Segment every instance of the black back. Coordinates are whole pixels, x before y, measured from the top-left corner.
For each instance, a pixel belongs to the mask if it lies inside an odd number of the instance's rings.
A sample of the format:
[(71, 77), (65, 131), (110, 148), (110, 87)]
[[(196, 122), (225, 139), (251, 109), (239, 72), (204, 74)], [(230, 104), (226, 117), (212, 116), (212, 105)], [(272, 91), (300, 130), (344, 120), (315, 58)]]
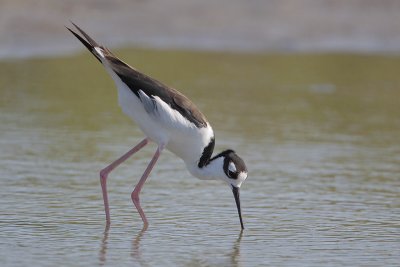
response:
[(140, 90), (151, 98), (158, 97), (173, 109), (177, 110), (180, 114), (199, 128), (203, 127), (207, 127), (207, 121), (205, 117), (195, 105), (186, 97), (178, 91), (165, 85), (158, 81), (136, 70), (116, 57), (109, 49), (98, 44), (87, 34), (80, 28), (76, 24), (72, 23), (86, 39), (86, 40), (69, 28), (66, 28), (101, 62), (102, 62), (100, 57), (94, 48), (101, 48), (105, 58), (112, 69), (118, 76), (140, 100), (139, 93)]

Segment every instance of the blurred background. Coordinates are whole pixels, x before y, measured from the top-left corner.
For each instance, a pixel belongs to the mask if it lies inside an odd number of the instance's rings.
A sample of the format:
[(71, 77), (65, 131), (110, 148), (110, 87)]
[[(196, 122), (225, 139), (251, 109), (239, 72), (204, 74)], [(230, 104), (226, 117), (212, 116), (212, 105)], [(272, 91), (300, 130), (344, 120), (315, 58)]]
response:
[(46, 55), (70, 52), (79, 48), (78, 44), (70, 41), (63, 28), (71, 20), (85, 28), (104, 42), (113, 46), (125, 46), (130, 45), (151, 47), (243, 51), (283, 51), (288, 52), (311, 51), (382, 52), (399, 52), (400, 40), (400, 22), (397, 18), (400, 10), (400, 2), (395, 0), (323, 0), (253, 0), (249, 1), (235, 0), (202, 1), (186, 0), (134, 0), (130, 1), (122, 0), (109, 1), (105, 0), (87, 0), (83, 1), (69, 0), (58, 1), (48, 0), (29, 1), (25, 0), (2, 0), (0, 4), (0, 57), (17, 57), (33, 55)]
[[(59, 0), (0, 0), (0, 266), (357, 266), (398, 266), (400, 261), (400, 2), (396, 0), (202, 0)], [(131, 202), (130, 194), (155, 150), (155, 144), (149, 145), (110, 174), (108, 181), (112, 226), (104, 230), (105, 220), (98, 172), (140, 141), (144, 134), (120, 111), (114, 84), (101, 65), (64, 26), (71, 26), (70, 19), (101, 44), (111, 48), (116, 55), (139, 70), (179, 90), (195, 102), (211, 123), (216, 135), (215, 153), (231, 147), (244, 159), (250, 175), (241, 188), (242, 210), (246, 230), (241, 232), (235, 204), (229, 188), (219, 181), (201, 181), (190, 176), (181, 160), (167, 151), (160, 158), (141, 194), (141, 203), (150, 223), (148, 231), (142, 230), (142, 222)]]

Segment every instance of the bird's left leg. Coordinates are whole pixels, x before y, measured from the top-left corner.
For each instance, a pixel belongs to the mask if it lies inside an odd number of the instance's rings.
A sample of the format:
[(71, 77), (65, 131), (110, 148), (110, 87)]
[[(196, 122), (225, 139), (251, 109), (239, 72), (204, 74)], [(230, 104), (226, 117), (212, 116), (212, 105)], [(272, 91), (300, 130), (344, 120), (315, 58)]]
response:
[(142, 208), (141, 207), (140, 202), (139, 195), (144, 184), (154, 166), (158, 159), (161, 153), (165, 146), (166, 145), (159, 145), (154, 155), (146, 169), (138, 183), (135, 188), (131, 194), (131, 197), (133, 202), (141, 217), (145, 227), (147, 227), (148, 226), (148, 222)]

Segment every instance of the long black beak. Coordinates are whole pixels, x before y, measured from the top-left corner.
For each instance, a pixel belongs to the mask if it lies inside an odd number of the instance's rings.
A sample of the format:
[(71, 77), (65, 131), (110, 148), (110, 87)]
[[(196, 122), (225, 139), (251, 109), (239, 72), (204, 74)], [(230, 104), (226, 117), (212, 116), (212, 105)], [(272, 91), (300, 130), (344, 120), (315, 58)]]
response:
[(243, 222), (241, 214), (240, 197), (240, 188), (238, 187), (232, 186), (232, 190), (236, 203), (239, 216), (241, 227), (242, 231), (244, 228)]

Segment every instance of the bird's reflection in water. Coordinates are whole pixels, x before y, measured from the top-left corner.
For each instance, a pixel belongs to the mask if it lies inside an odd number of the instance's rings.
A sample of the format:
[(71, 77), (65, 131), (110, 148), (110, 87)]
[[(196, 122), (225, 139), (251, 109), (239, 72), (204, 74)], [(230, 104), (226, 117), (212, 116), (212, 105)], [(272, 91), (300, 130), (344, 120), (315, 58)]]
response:
[[(229, 248), (227, 248), (226, 252), (221, 252), (219, 257), (209, 257), (208, 252), (200, 254), (196, 254), (191, 260), (184, 265), (187, 266), (230, 266), (234, 267), (241, 266), (240, 261), (240, 250), (241, 242), (243, 234), (243, 230), (241, 230), (237, 238), (232, 240), (234, 244)], [(208, 248), (212, 250), (214, 246), (220, 242), (219, 237), (216, 239), (209, 238), (211, 243), (207, 243)], [(227, 235), (223, 238), (229, 238)]]
[[(141, 266), (148, 266), (147, 262), (142, 258), (141, 247), (141, 241), (144, 235), (147, 230), (148, 226), (144, 226), (132, 240), (132, 244), (131, 255), (135, 262)], [(231, 250), (228, 254), (229, 262), (230, 260), (229, 266), (239, 266), (240, 256), (240, 246), (243, 235), (243, 230), (241, 230), (237, 238), (234, 242)], [(108, 246), (109, 226), (105, 226), (104, 235), (102, 239), (99, 254), (99, 262), (101, 266), (105, 265)]]
[(148, 225), (144, 225), (142, 229), (141, 230), (132, 241), (132, 248), (131, 255), (135, 261), (141, 265), (139, 266), (147, 266), (147, 265), (143, 258), (142, 260), (141, 253), (141, 248), (140, 243), (142, 238), (148, 227)]
[[(144, 261), (141, 257), (140, 244), (141, 239), (143, 235), (146, 231), (148, 227), (149, 226), (144, 226), (139, 232), (133, 240), (132, 243), (132, 247), (131, 256), (142, 266), (146, 266), (145, 262)], [(102, 237), (99, 253), (99, 265), (101, 266), (105, 265), (106, 261), (107, 251), (108, 247), (109, 229), (110, 229), (109, 225), (107, 225), (103, 233), (103, 239)]]
[(232, 252), (230, 254), (231, 264), (229, 265), (234, 266), (239, 266), (240, 249), (240, 245), (243, 234), (243, 230), (242, 228), (238, 237), (234, 243), (232, 248)]
[(111, 227), (107, 224), (104, 231), (102, 241), (101, 239), (101, 244), (99, 254), (99, 262), (102, 267), (104, 265), (106, 261), (106, 256), (108, 243), (109, 229)]

